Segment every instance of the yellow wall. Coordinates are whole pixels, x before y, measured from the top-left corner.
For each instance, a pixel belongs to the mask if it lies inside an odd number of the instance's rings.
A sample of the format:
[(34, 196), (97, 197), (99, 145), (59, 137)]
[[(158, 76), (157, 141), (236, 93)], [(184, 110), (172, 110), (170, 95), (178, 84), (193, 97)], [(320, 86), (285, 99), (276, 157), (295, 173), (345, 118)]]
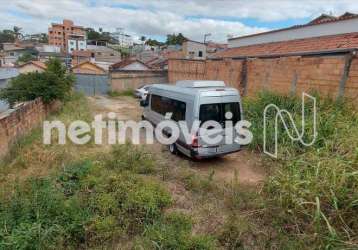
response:
[(37, 66), (33, 64), (27, 64), (18, 68), (19, 73), (23, 73), (23, 74), (31, 72), (36, 72), (36, 71), (40, 73), (45, 71), (44, 70), (44, 69)]
[(104, 70), (102, 70), (92, 64), (88, 63), (86, 63), (81, 65), (80, 65), (74, 68), (73, 69), (73, 73), (93, 74), (105, 74)]

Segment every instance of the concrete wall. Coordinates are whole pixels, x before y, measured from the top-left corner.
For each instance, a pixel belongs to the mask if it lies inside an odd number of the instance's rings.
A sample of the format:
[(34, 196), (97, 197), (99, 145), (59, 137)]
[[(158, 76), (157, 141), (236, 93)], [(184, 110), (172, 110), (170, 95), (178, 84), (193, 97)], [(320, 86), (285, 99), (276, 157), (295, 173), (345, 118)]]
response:
[[(187, 41), (183, 43), (182, 48), (186, 59), (205, 59), (207, 55), (206, 54), (206, 46), (205, 44), (191, 41)], [(199, 52), (201, 51), (202, 53), (202, 57), (199, 57)]]
[[(223, 80), (227, 85), (235, 87), (239, 89), (243, 95), (255, 96), (259, 91), (266, 89), (279, 93), (287, 94), (294, 92), (300, 95), (303, 91), (308, 92), (312, 90), (316, 90), (324, 96), (338, 97), (339, 93), (352, 100), (358, 101), (358, 58), (354, 57), (351, 61), (351, 65), (348, 71), (346, 67), (347, 55), (336, 55), (332, 56), (303, 56), (272, 58), (262, 58), (235, 60), (231, 59), (198, 61), (190, 60), (181, 60), (175, 59), (169, 61), (169, 82), (174, 83), (178, 80), (205, 79), (210, 80)], [(345, 74), (347, 77), (345, 81)]]
[(167, 71), (111, 71), (110, 74), (110, 79), (109, 79), (112, 91), (121, 91), (131, 89), (135, 89), (141, 85), (145, 84), (166, 83), (168, 82), (168, 76)]
[(60, 102), (55, 102), (49, 105), (45, 105), (40, 99), (36, 99), (36, 100), (26, 103), (22, 106), (7, 114), (0, 115), (0, 157), (5, 155), (8, 151), (13, 143), (17, 140), (22, 136), (26, 134), (34, 128), (40, 125), (41, 122), (45, 119), (46, 115), (53, 111), (58, 110), (60, 106)]
[(273, 42), (290, 40), (306, 38), (323, 36), (356, 32), (358, 32), (358, 17), (353, 19), (345, 20), (341, 21), (308, 26), (299, 28), (291, 29), (270, 33), (266, 33), (259, 35), (254, 36), (240, 37), (228, 40), (228, 44), (229, 48), (239, 47), (243, 46)]

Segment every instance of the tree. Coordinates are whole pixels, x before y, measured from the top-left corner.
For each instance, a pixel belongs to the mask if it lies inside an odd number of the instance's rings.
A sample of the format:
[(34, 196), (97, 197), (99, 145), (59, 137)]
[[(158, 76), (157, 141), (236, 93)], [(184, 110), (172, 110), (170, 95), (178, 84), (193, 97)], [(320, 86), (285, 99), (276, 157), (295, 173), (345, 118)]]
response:
[(34, 56), (29, 52), (24, 52), (18, 59), (16, 62), (18, 64), (26, 63), (34, 59)]
[(168, 34), (167, 37), (166, 44), (169, 45), (182, 45), (182, 43), (186, 41), (187, 39), (188, 41), (188, 39), (184, 37), (182, 33), (179, 33), (177, 36), (174, 32), (174, 34)]
[(47, 64), (47, 68), (44, 73), (33, 72), (22, 74), (11, 80), (9, 86), (0, 90), (0, 99), (4, 99), (12, 106), (17, 102), (33, 100), (39, 97), (46, 103), (48, 103), (54, 100), (63, 100), (71, 92), (74, 81), (74, 77), (71, 75), (66, 73), (66, 69), (58, 59), (50, 59)]
[(159, 46), (163, 45), (163, 43), (158, 41), (154, 39), (149, 39), (147, 40), (146, 40), (145, 44), (151, 46)]
[(113, 37), (110, 32), (106, 32), (101, 28), (99, 28), (99, 32), (98, 32), (92, 28), (87, 28), (86, 31), (88, 40), (99, 41), (105, 41), (114, 43), (116, 42), (116, 38)]
[(100, 40), (101, 36), (101, 33), (100, 33), (96, 31), (92, 28), (88, 28), (86, 29), (87, 37), (90, 40)]
[(22, 33), (20, 32), (22, 28), (17, 26), (15, 26), (14, 25), (13, 30), (15, 37), (15, 39), (20, 39), (18, 38), (22, 37)]
[(11, 43), (15, 41), (15, 35), (13, 31), (11, 30), (4, 30), (0, 31), (0, 43), (2, 43), (11, 42)]
[(48, 37), (47, 33), (41, 33), (40, 36), (39, 42), (42, 43), (48, 43)]

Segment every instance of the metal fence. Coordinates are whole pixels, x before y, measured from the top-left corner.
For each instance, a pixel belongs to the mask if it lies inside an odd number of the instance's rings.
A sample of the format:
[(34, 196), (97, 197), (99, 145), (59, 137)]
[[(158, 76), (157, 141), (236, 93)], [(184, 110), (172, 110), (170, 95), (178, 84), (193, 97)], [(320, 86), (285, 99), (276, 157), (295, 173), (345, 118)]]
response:
[(84, 93), (84, 94), (89, 96), (102, 95), (106, 95), (108, 92), (110, 88), (109, 87), (108, 75), (104, 75), (84, 74), (76, 74), (75, 90)]

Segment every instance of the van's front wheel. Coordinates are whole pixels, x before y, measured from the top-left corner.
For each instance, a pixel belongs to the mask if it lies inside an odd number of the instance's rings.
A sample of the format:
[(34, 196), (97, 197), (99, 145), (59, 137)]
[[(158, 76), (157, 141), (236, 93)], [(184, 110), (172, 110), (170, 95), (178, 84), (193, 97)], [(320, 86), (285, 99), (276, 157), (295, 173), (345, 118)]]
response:
[(177, 148), (175, 144), (173, 144), (175, 143), (171, 144), (168, 146), (169, 150), (172, 154), (177, 154)]

